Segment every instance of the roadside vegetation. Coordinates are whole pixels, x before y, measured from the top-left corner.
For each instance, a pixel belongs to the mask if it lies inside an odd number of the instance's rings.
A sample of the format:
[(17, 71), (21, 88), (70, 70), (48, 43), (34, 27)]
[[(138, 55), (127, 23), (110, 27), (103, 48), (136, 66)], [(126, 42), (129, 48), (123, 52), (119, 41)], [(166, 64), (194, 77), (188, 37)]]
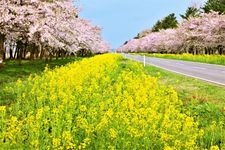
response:
[[(39, 1), (0, 1), (0, 137), (0, 149), (47, 149), (62, 150), (81, 149), (119, 150), (140, 149), (164, 150), (183, 149), (187, 150), (198, 149), (220, 150), (225, 148), (225, 87), (169, 72), (152, 66), (144, 66), (139, 63), (126, 59), (117, 54), (105, 54), (110, 51), (109, 44), (103, 40), (101, 33), (102, 28), (93, 24), (88, 20), (80, 18), (78, 4), (71, 1)], [(145, 54), (149, 56), (225, 65), (225, 6), (223, 1), (207, 0), (202, 8), (190, 7), (180, 16), (184, 19), (179, 23), (174, 12), (157, 21), (153, 27), (142, 32), (132, 39), (127, 41), (116, 50), (117, 52)], [(94, 54), (103, 54), (87, 58), (76, 57), (68, 59), (62, 59), (67, 56), (90, 56)], [(177, 53), (175, 54), (147, 54), (145, 53)], [(51, 60), (53, 58), (59, 59), (46, 62), (38, 59)]]
[(148, 66), (144, 67), (146, 71), (150, 76), (158, 78), (159, 84), (168, 86), (173, 88), (178, 94), (178, 98), (182, 100), (183, 104), (182, 111), (191, 116), (198, 121), (200, 128), (204, 130), (204, 134), (202, 138), (199, 142), (200, 142), (203, 148), (209, 149), (213, 144), (213, 148), (218, 149), (223, 149), (222, 145), (224, 144), (225, 140), (225, 123), (224, 125), (225, 119), (225, 87), (189, 77), (170, 72), (153, 66)]
[(70, 57), (70, 58), (54, 60), (46, 62), (45, 60), (36, 60), (32, 61), (26, 60), (22, 60), (21, 64), (19, 64), (17, 60), (9, 60), (5, 62), (4, 67), (0, 68), (0, 104), (4, 104), (9, 103), (11, 102), (10, 93), (7, 94), (7, 91), (3, 90), (6, 87), (10, 85), (14, 85), (17, 80), (19, 79), (24, 80), (30, 76), (28, 75), (35, 74), (41, 74), (44, 70), (46, 66), (51, 69), (55, 68), (57, 66), (61, 66), (71, 62), (82, 59), (78, 57)]
[[(15, 83), (9, 84), (2, 89), (11, 97), (9, 104), (0, 105), (0, 147), (4, 149), (41, 149), (45, 148), (54, 149), (161, 149), (225, 149), (225, 136), (224, 96), (224, 88), (220, 87), (167, 72), (151, 66), (144, 67), (139, 63), (125, 59), (119, 55), (111, 54), (106, 54), (85, 59), (52, 69), (47, 68), (42, 72), (43, 68), (35, 70), (31, 65), (27, 65), (28, 72), (35, 72), (37, 75), (26, 76)], [(59, 65), (67, 63), (61, 62)]]
[(174, 87), (174, 89), (178, 92), (179, 98), (185, 103), (183, 104), (187, 104), (194, 101), (201, 103), (211, 103), (216, 105), (220, 107), (221, 111), (225, 105), (225, 96), (224, 98), (225, 92), (225, 87), (197, 79), (181, 75), (161, 69), (154, 66), (146, 66), (145, 68), (147, 72), (150, 76), (157, 77), (159, 81), (160, 84), (162, 84)]

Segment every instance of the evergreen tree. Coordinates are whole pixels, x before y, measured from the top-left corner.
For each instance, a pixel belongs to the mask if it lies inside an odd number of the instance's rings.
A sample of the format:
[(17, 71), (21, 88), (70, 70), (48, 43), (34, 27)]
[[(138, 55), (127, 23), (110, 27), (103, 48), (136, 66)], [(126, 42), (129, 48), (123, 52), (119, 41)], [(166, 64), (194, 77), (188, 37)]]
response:
[(173, 13), (171, 14), (170, 14), (161, 20), (157, 21), (155, 25), (152, 27), (152, 31), (155, 32), (157, 32), (162, 29), (177, 28), (178, 22), (174, 13)]
[(152, 31), (154, 32), (158, 32), (161, 28), (162, 30), (162, 21), (158, 20), (154, 26), (152, 27)]
[(225, 12), (225, 0), (208, 0), (205, 4), (202, 9), (203, 9), (205, 13), (209, 13), (211, 11), (215, 11), (221, 13), (219, 14), (224, 14)]
[(191, 17), (198, 17), (200, 14), (200, 10), (198, 8), (191, 6), (193, 7), (188, 7), (184, 15), (180, 14), (182, 15), (180, 15), (182, 19), (186, 19), (187, 20)]

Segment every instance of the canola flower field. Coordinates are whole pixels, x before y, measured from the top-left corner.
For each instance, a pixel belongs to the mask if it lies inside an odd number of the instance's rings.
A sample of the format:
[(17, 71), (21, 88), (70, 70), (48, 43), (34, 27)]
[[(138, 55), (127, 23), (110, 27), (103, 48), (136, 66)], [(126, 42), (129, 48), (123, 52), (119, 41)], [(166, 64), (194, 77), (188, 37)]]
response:
[[(141, 64), (126, 60), (119, 55), (113, 54), (104, 54), (76, 62), (51, 70), (47, 68), (41, 75), (32, 75), (25, 81), (18, 80), (16, 85), (7, 88), (14, 96), (15, 101), (10, 105), (4, 106), (0, 106), (0, 149), (111, 149), (163, 149), (167, 150), (178, 149), (200, 149), (206, 147), (205, 140), (206, 134), (213, 133), (214, 129), (218, 129), (221, 134), (224, 133), (224, 126), (223, 122), (215, 122), (207, 128), (202, 128), (198, 120), (192, 116), (190, 112), (184, 111), (182, 102), (178, 97), (176, 91), (172, 88), (158, 84), (157, 78), (147, 75)], [(220, 138), (219, 145), (214, 144), (215, 135), (208, 140), (208, 149), (225, 149), (224, 136)]]
[(165, 54), (155, 53), (153, 54), (141, 53), (141, 55), (145, 55), (144, 54), (148, 56), (162, 58), (174, 59), (179, 60), (193, 61), (197, 62), (208, 63), (212, 64), (225, 65), (225, 55), (205, 55), (207, 54), (201, 55), (195, 55), (186, 53), (180, 54)]

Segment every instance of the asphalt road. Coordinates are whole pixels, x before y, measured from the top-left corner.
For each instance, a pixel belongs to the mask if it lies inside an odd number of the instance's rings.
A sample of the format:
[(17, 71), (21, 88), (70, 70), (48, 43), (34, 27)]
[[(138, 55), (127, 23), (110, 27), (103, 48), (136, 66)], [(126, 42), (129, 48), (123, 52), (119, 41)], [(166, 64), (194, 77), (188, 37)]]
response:
[[(167, 59), (158, 58), (150, 57), (145, 57), (145, 60), (146, 64), (149, 64), (166, 70), (174, 72), (180, 74), (188, 76), (199, 79), (213, 83), (225, 86), (225, 66), (208, 64), (193, 62), (184, 61)], [(127, 58), (132, 59), (140, 62), (144, 62), (144, 56), (134, 55), (126, 54), (122, 54)]]

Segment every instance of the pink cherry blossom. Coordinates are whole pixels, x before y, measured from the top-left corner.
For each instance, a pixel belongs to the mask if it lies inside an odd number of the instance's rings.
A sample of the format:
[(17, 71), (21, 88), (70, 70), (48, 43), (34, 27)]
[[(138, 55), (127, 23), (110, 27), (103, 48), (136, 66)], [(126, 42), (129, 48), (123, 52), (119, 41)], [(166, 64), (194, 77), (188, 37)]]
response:
[(206, 14), (203, 13), (200, 17), (192, 17), (187, 20), (182, 21), (179, 25), (177, 29), (172, 29), (162, 30), (158, 32), (152, 32), (145, 36), (139, 39), (131, 40), (126, 44), (117, 49), (118, 52), (158, 52), (181, 53), (186, 52), (191, 49), (198, 50), (204, 53), (205, 49), (210, 48), (215, 48), (219, 46), (225, 47), (225, 15), (219, 14), (215, 12), (210, 13)]
[[(39, 45), (50, 48), (52, 50), (58, 50), (62, 49), (69, 52), (76, 52), (81, 49), (86, 49), (91, 51), (94, 53), (106, 52), (109, 51), (109, 48), (101, 36), (101, 29), (97, 26), (91, 24), (90, 21), (77, 17), (79, 13), (79, 9), (74, 6), (73, 0), (63, 0), (65, 1), (57, 0), (51, 1), (30, 0), (26, 0), (22, 1), (18, 0), (0, 0), (0, 35), (4, 40), (0, 41), (2, 43), (7, 40), (10, 41), (21, 41), (24, 43)], [(0, 47), (0, 55), (2, 50)], [(98, 48), (104, 48), (102, 50)]]

